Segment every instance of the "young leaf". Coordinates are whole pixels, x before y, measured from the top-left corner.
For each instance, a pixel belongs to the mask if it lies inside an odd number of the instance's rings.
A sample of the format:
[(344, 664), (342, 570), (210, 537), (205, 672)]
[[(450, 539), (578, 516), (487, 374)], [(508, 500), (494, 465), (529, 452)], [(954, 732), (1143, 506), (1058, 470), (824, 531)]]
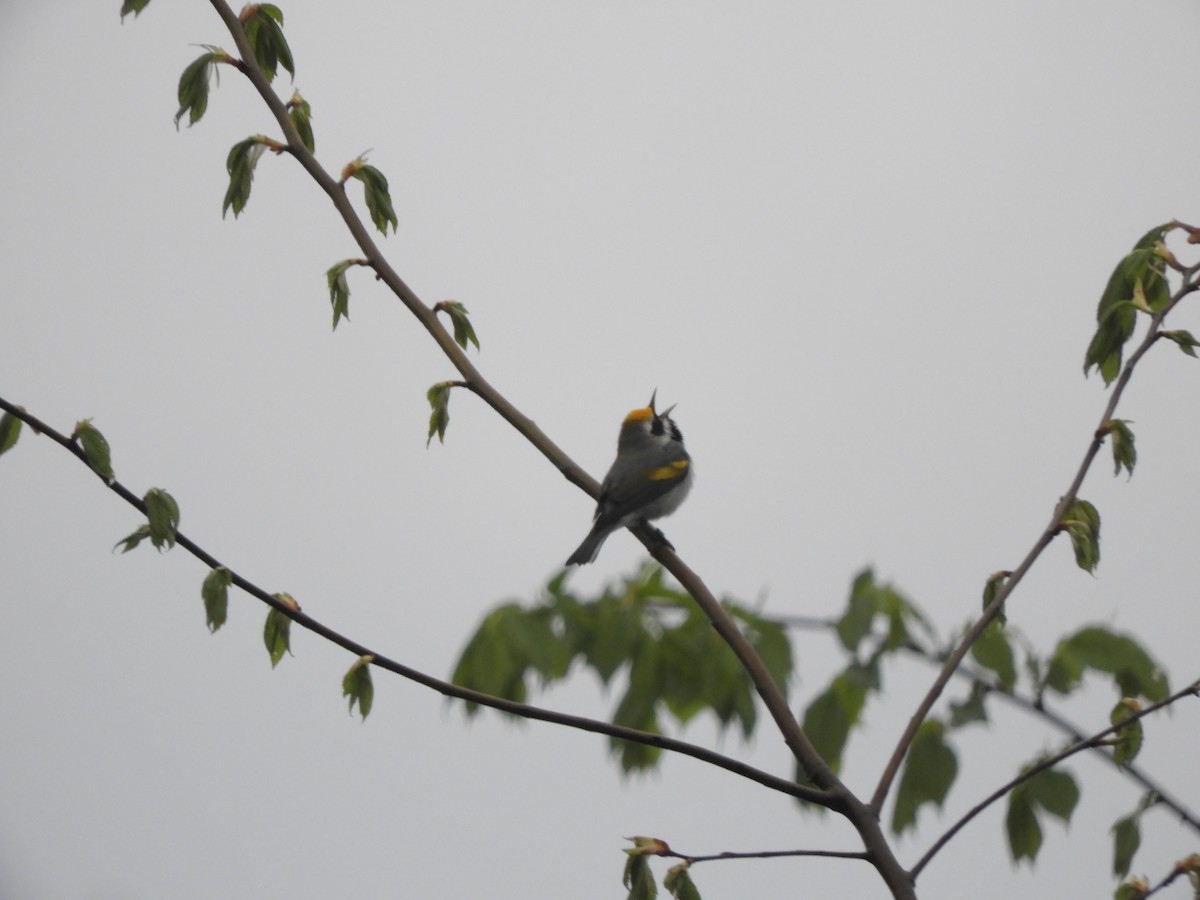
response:
[(137, 17), (144, 8), (149, 4), (150, 0), (124, 0), (121, 8), (120, 15), (122, 22), (127, 14), (132, 13)]
[(1100, 534), (1100, 517), (1094, 505), (1081, 499), (1075, 499), (1068, 508), (1064, 519), (1059, 525), (1060, 530), (1065, 530), (1069, 534), (1075, 554), (1077, 564), (1086, 571), (1093, 572), (1098, 564), (1100, 556), (1099, 540)]
[(1114, 893), (1114, 900), (1139, 900), (1149, 895), (1151, 889), (1148, 883), (1142, 878), (1134, 878), (1127, 882), (1120, 885)]
[(957, 774), (957, 759), (953, 749), (945, 742), (945, 725), (936, 719), (927, 719), (919, 728), (907, 755), (897, 791), (892, 823), (892, 831), (898, 835), (910, 828), (915, 828), (917, 813), (921, 806), (930, 803), (940, 808)]
[[(866, 672), (859, 666), (853, 664), (846, 671), (836, 677), (825, 692), (815, 698), (805, 711), (803, 728), (820, 755), (835, 773), (839, 772), (844, 748), (852, 728), (858, 724), (866, 700), (870, 682)], [(807, 783), (807, 778), (798, 771), (798, 777)]]
[(997, 621), (992, 621), (983, 632), (971, 649), (972, 656), (980, 665), (996, 674), (1001, 688), (1005, 692), (1010, 692), (1016, 681), (1016, 670), (1014, 654), (1003, 626)]
[[(1142, 747), (1144, 736), (1141, 720), (1139, 719), (1122, 726), (1116, 733), (1117, 742), (1114, 747), (1114, 760), (1120, 766), (1125, 766), (1133, 762)], [(1119, 725), (1125, 722), (1134, 714), (1141, 710), (1142, 704), (1135, 698), (1122, 698), (1116, 705), (1110, 715), (1110, 724)]]
[(398, 226), (398, 220), (392, 206), (387, 179), (378, 169), (363, 162), (361, 158), (351, 165), (351, 176), (362, 182), (364, 189), (364, 196), (373, 223), (382, 234), (386, 235), (388, 225), (391, 224), (394, 234)]
[[(270, 657), (273, 669), (286, 653), (290, 653), (290, 628), (291, 620), (277, 609), (272, 608), (267, 616), (264, 628), (264, 641)], [(272, 596), (293, 608), (299, 609), (294, 600), (286, 593), (277, 593)]]
[(1120, 879), (1128, 874), (1133, 858), (1140, 847), (1141, 837), (1139, 815), (1132, 814), (1118, 820), (1111, 829), (1113, 836), (1113, 874)]
[(1009, 793), (1005, 824), (1010, 853), (1015, 864), (1027, 859), (1031, 862), (1035, 860), (1043, 839), (1042, 830), (1035, 812), (1034, 806), (1025, 788), (1025, 784), (1020, 784)]
[[(1012, 574), (1011, 570), (1001, 570), (991, 575), (986, 582), (982, 595), (982, 607), (986, 610), (992, 604), (1003, 585)], [(1002, 610), (995, 620), (1002, 624), (1006, 623), (1006, 615)]]
[(669, 869), (664, 879), (664, 885), (675, 900), (702, 900), (699, 893), (690, 877), (688, 862), (684, 861), (674, 866)]
[(479, 350), (479, 343), (473, 328), (470, 322), (467, 309), (461, 302), (446, 300), (435, 304), (434, 308), (435, 312), (444, 311), (449, 315), (452, 323), (454, 339), (457, 344), (466, 351), (469, 343), (473, 343)]
[(989, 721), (986, 708), (985, 699), (990, 689), (980, 682), (974, 682), (967, 698), (961, 701), (951, 701), (950, 706), (950, 719), (948, 725), (952, 728), (960, 728), (975, 721), (985, 723)]
[(1198, 357), (1194, 349), (1200, 344), (1187, 330), (1182, 330), (1164, 331), (1161, 336), (1175, 342), (1181, 351), (1194, 358)]
[(449, 422), (448, 405), (451, 383), (443, 382), (433, 385), (427, 392), (427, 398), (432, 408), (429, 424), (427, 443), (428, 448), (434, 434), (438, 436), (439, 442), (444, 443), (444, 434)]
[(1151, 314), (1169, 302), (1169, 288), (1164, 273), (1166, 261), (1157, 250), (1168, 225), (1153, 228), (1141, 238), (1130, 253), (1116, 266), (1103, 293), (1097, 309), (1098, 327), (1085, 355), (1084, 371), (1086, 375), (1094, 365), (1099, 370), (1107, 385), (1118, 376), (1121, 366), (1123, 345), (1132, 335), (1138, 308)]
[(232, 209), (236, 218), (244, 208), (249, 198), (255, 168), (258, 161), (266, 147), (266, 140), (261, 134), (246, 139), (234, 145), (228, 154), (226, 167), (230, 178), (230, 182), (225, 195), (222, 210), (223, 218), (228, 210)]
[(224, 51), (212, 46), (204, 45), (206, 52), (186, 67), (180, 78), (177, 94), (180, 106), (175, 116), (175, 123), (177, 128), (182, 117), (187, 113), (189, 127), (199, 121), (207, 110), (210, 79), (214, 71), (214, 63), (227, 62), (231, 59)]
[(1062, 694), (1070, 693), (1079, 683), (1084, 672), (1089, 669), (1112, 675), (1120, 697), (1143, 697), (1152, 702), (1160, 701), (1169, 695), (1169, 685), (1167, 677), (1146, 651), (1133, 639), (1099, 626), (1089, 626), (1060, 641), (1048, 663), (1045, 682), (1048, 687)]
[(0, 456), (15, 445), (19, 437), (22, 421), (6, 412), (0, 418)]
[(163, 547), (172, 548), (176, 540), (176, 533), (180, 517), (180, 513), (177, 503), (170, 494), (160, 488), (153, 488), (142, 498), (147, 510), (150, 538), (154, 546), (161, 551)]
[(210, 633), (214, 633), (226, 622), (228, 602), (228, 588), (232, 582), (232, 574), (229, 569), (223, 566), (219, 566), (210, 570), (202, 584), (202, 597), (204, 604), (206, 616), (206, 623)]
[(107, 482), (111, 483), (114, 478), (111, 462), (111, 454), (109, 444), (103, 436), (91, 423), (91, 419), (85, 419), (77, 423), (71, 439), (79, 443), (91, 468)]
[(113, 550), (118, 547), (122, 547), (122, 553), (126, 553), (136, 548), (141, 541), (150, 537), (150, 530), (149, 525), (143, 524), (132, 533), (114, 545)]
[(343, 678), (343, 696), (348, 697), (349, 709), (352, 715), (356, 702), (362, 719), (364, 722), (371, 709), (373, 701), (373, 687), (369, 664), (375, 659), (373, 655), (362, 655), (354, 662)]
[(311, 153), (315, 151), (315, 142), (311, 122), (312, 114), (310, 105), (296, 90), (287, 105), (288, 115), (298, 132), (304, 147)]
[(1009, 795), (1009, 808), (1006, 820), (1010, 849), (1014, 862), (1019, 862), (1023, 859), (1034, 861), (1042, 843), (1042, 831), (1039, 821), (1039, 811), (1044, 811), (1068, 823), (1079, 798), (1079, 790), (1073, 778), (1067, 773), (1049, 769), (1041, 772), (1015, 787)]
[(657, 895), (657, 888), (646, 857), (641, 855), (632, 855), (627, 857), (623, 877), (623, 884), (628, 890), (627, 900), (653, 900)]
[(289, 47), (282, 31), (283, 15), (279, 8), (270, 4), (253, 4), (244, 8), (240, 16), (246, 37), (254, 51), (255, 58), (267, 81), (272, 82), (280, 65), (294, 78), (294, 65)]
[(652, 855), (661, 856), (671, 852), (668, 844), (664, 840), (652, 837), (642, 836), (625, 837), (635, 846), (622, 850), (629, 856), (643, 856)]
[(1113, 839), (1113, 875), (1119, 878), (1125, 877), (1131, 868), (1132, 860), (1140, 846), (1141, 841), (1140, 820), (1143, 813), (1158, 802), (1157, 792), (1150, 791), (1143, 795), (1135, 809), (1128, 815), (1118, 820), (1112, 827)]
[(333, 310), (333, 327), (335, 331), (341, 318), (345, 318), (349, 322), (348, 311), (348, 304), (350, 293), (348, 282), (345, 275), (347, 269), (358, 262), (357, 260), (343, 260), (327, 270), (326, 277), (330, 295), (330, 299)]
[(1110, 437), (1114, 464), (1114, 475), (1118, 475), (1124, 466), (1130, 478), (1137, 460), (1133, 433), (1129, 427), (1129, 420), (1113, 419), (1106, 422), (1105, 429)]

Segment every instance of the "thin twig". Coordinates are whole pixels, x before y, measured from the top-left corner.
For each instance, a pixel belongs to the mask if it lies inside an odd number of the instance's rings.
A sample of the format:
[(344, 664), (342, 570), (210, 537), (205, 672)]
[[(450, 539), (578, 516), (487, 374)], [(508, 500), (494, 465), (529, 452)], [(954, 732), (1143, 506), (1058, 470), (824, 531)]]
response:
[(702, 862), (742, 859), (757, 859), (791, 857), (816, 857), (863, 860), (868, 861), (868, 854), (864, 851), (802, 850), (739, 852), (728, 851), (710, 855), (688, 855), (671, 850), (656, 855), (683, 860), (690, 865)]

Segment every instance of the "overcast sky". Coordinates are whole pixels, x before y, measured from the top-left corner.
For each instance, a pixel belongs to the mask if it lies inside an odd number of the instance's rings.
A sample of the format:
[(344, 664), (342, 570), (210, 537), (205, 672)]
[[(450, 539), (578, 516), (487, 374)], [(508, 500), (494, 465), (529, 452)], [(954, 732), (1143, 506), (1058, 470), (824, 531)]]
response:
[[(777, 614), (835, 615), (861, 566), (900, 586), (949, 635), (976, 613), (985, 577), (1021, 560), (1067, 487), (1105, 404), (1103, 383), (1080, 372), (1098, 298), (1112, 267), (1147, 228), (1172, 218), (1200, 221), (1200, 114), (1194, 101), (1200, 10), (1190, 2), (842, 3), (296, 3), (283, 4), (300, 89), (313, 107), (317, 157), (333, 172), (363, 151), (390, 179), (400, 229), (384, 243), (394, 265), (427, 303), (455, 298), (471, 309), (487, 378), (598, 478), (610, 463), (620, 418), (652, 393), (672, 404), (697, 464), (696, 490), (665, 531), (711, 587)], [(243, 77), (225, 69), (201, 124), (175, 131), (176, 80), (204, 43), (235, 49), (208, 2), (154, 2), (135, 22), (109, 3), (6, 5), (0, 13), (0, 265), (0, 394), (64, 431), (90, 416), (111, 442), (116, 475), (138, 493), (159, 485), (180, 501), (183, 531), (241, 574), (386, 655), (444, 677), (479, 618), (500, 600), (532, 598), (586, 533), (593, 504), (477, 400), (456, 393), (445, 444), (425, 448), (426, 388), (455, 374), (411, 316), (363, 271), (351, 272), (351, 320), (331, 333), (324, 269), (357, 251), (329, 203), (293, 160), (263, 157), (246, 212), (221, 220), (228, 147), (275, 126)], [(353, 658), (302, 631), (275, 672), (261, 644), (263, 606), (235, 593), (227, 627), (210, 637), (198, 592), (206, 570), (182, 551), (110, 553), (139, 518), (62, 449), (28, 432), (0, 462), (0, 716), (0, 896), (26, 900), (382, 896), (619, 899), (623, 835), (652, 834), (687, 852), (860, 846), (838, 819), (799, 816), (790, 800), (689, 760), (668, 758), (657, 775), (624, 782), (600, 737), (483, 715), (471, 723), (434, 693), (377, 672), (375, 709), (365, 725), (347, 715), (339, 684)], [(1141, 462), (1132, 480), (1113, 478), (1107, 448), (1082, 490), (1103, 514), (1103, 560), (1092, 578), (1057, 541), (1012, 599), (1009, 621), (1045, 654), (1064, 633), (1094, 621), (1139, 636), (1180, 686), (1196, 678), (1198, 366), (1169, 346), (1157, 346), (1139, 370), (1119, 414), (1133, 421)], [(921, 876), (923, 898), (1107, 896), (1110, 826), (1139, 794), (1103, 764), (1074, 761), (1085, 795), (1069, 831), (1051, 823), (1037, 868), (1011, 869), (997, 806), (970, 825)], [(1006, 711), (960, 736), (961, 784), (898, 851), (911, 864), (948, 823), (1059, 738)], [(877, 875), (852, 862), (774, 861), (704, 864), (693, 873), (705, 898), (884, 895)], [(849, 785), (867, 791), (932, 673), (896, 664), (845, 760)], [(1194, 766), (1200, 715), (1194, 702), (1149, 723), (1143, 766), (1200, 809)], [(1197, 840), (1154, 812), (1136, 869), (1159, 879)], [(823, 690), (838, 660), (827, 637), (797, 635), (798, 703)], [(686, 735), (787, 775), (787, 750), (765, 729), (751, 747), (702, 723)], [(622, 533), (571, 583), (587, 592), (637, 566), (642, 547)], [(602, 717), (614, 702), (585, 675), (537, 702)], [(1086, 698), (1062, 707), (1091, 730), (1104, 725), (1113, 690), (1098, 679)], [(1190, 301), (1174, 325), (1200, 328)]]

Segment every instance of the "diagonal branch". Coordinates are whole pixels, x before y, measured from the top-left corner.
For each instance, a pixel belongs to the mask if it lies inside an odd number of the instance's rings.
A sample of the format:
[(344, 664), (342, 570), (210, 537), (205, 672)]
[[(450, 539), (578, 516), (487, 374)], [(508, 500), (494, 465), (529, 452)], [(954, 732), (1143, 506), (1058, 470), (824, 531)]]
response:
[(870, 804), (876, 812), (880, 811), (901, 764), (918, 730), (968, 651), (990, 623), (1000, 614), (1008, 597), (1058, 533), (1063, 519), (1074, 500), (1106, 436), (1105, 426), (1111, 419), (1138, 362), (1161, 336), (1160, 326), (1165, 317), (1184, 297), (1200, 288), (1194, 279), (1200, 268), (1199, 264), (1182, 269), (1182, 283), (1164, 306), (1151, 317), (1147, 334), (1128, 360), (1113, 390), (1082, 461), (1068, 489), (1056, 505), (1049, 523), (1026, 556), (999, 589), (980, 617), (965, 634), (951, 653), (928, 691), (921, 701), (898, 742), (882, 774)]
[(935, 855), (960, 831), (975, 817), (993, 803), (1022, 783), (1078, 753), (1099, 746), (1100, 741), (1141, 718), (1170, 705), (1187, 696), (1200, 696), (1200, 679), (1161, 701), (1151, 705), (1124, 719), (1119, 723), (1073, 743), (1058, 753), (1044, 759), (1009, 781), (973, 807), (939, 838), (910, 870), (914, 880)]
[[(446, 696), (527, 718), (600, 734), (627, 741), (653, 746), (694, 758), (742, 776), (772, 789), (821, 805), (828, 805), (829, 799), (825, 792), (761, 771), (738, 760), (689, 743), (661, 735), (507, 700), (441, 680), (389, 658), (349, 638), (296, 608), (281, 602), (269, 593), (231, 570), (192, 540), (177, 532), (176, 543), (209, 568), (225, 567), (231, 574), (231, 582), (247, 593), (275, 609), (296, 623), (357, 656), (372, 655), (372, 665), (430, 688)], [(0, 397), (0, 409), (29, 425), (32, 430), (51, 439), (88, 465), (87, 457), (77, 443), (18, 406)], [(146, 510), (144, 502), (119, 481), (102, 479), (107, 487), (145, 516)]]
[[(328, 195), (372, 268), (428, 331), (471, 389), (546, 457), (569, 480), (596, 498), (599, 484), (583, 470), (528, 418), (487, 382), (441, 324), (433, 311), (418, 298), (384, 257), (350, 203), (343, 186), (326, 171), (304, 145), (280, 98), (275, 94), (258, 65), (240, 21), (225, 0), (209, 0), (231, 34), (241, 57), (241, 68), (270, 109), (287, 141), (287, 149)], [(776, 684), (759, 656), (701, 579), (676, 556), (657, 531), (642, 523), (630, 529), (696, 601), (746, 669), (760, 697), (799, 764), (814, 785), (825, 806), (843, 812), (859, 832), (879, 873), (897, 898), (913, 897), (911, 883), (884, 837), (876, 813), (852, 795), (816, 751), (789, 708), (780, 686)]]
[[(241, 56), (241, 68), (266, 103), (287, 140), (287, 148), (332, 201), (370, 266), (429, 332), (471, 389), (555, 465), (568, 479), (594, 497), (598, 496), (599, 483), (585, 472), (541, 430), (496, 390), (480, 373), (442, 325), (431, 308), (424, 304), (389, 264), (351, 204), (342, 184), (336, 180), (304, 145), (284, 105), (259, 68), (238, 17), (224, 0), (209, 0), (230, 31)], [(655, 529), (635, 526), (631, 530), (696, 600), (746, 668), (767, 708), (783, 733), (788, 745), (813, 782), (823, 788), (831, 787), (837, 780), (802, 732), (783, 695), (755, 651), (698, 576), (662, 544)]]

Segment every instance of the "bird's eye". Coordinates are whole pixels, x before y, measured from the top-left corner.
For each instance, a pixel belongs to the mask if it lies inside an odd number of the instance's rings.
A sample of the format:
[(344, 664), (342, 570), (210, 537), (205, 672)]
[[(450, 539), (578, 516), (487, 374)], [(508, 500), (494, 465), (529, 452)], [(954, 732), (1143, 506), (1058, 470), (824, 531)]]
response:
[(664, 423), (662, 417), (656, 416), (652, 419), (651, 428), (652, 435), (658, 436), (664, 434)]

